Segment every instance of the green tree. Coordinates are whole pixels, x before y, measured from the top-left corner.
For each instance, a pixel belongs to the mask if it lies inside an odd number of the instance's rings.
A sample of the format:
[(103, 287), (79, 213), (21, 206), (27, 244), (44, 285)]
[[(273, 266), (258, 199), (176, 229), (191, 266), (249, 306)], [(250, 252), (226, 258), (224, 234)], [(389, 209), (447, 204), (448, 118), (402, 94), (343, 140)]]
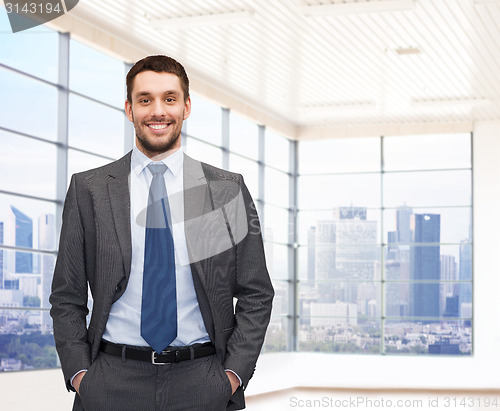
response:
[(20, 337), (16, 337), (18, 338), (13, 338), (8, 345), (7, 351), (9, 358), (16, 358), (21, 352), (21, 342)]

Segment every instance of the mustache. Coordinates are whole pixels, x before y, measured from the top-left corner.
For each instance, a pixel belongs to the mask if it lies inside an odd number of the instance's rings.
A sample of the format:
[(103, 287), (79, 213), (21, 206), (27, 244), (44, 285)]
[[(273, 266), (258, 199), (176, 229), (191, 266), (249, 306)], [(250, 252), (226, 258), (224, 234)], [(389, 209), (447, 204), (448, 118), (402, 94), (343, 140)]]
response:
[(156, 122), (163, 123), (167, 123), (174, 124), (176, 121), (173, 119), (168, 119), (165, 117), (152, 117), (145, 120), (144, 119), (144, 123)]

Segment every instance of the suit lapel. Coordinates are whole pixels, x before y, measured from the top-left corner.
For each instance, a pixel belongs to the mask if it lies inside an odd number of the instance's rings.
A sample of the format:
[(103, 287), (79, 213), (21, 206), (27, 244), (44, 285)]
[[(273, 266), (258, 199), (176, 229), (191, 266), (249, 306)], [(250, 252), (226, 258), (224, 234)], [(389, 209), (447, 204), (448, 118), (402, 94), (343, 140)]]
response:
[(184, 220), (187, 221), (200, 216), (203, 215), (205, 205), (208, 199), (207, 182), (201, 163), (184, 154), (183, 171), (183, 177), (184, 195), (185, 199), (184, 204)]
[(207, 295), (206, 273), (201, 263), (197, 260), (193, 260), (196, 253), (196, 240), (199, 234), (200, 224), (190, 224), (193, 220), (202, 215), (205, 210), (206, 204), (210, 204), (210, 200), (207, 183), (201, 163), (184, 154), (183, 178), (184, 192), (184, 215), (186, 243), (190, 258), (193, 281), (201, 313), (208, 333), (212, 341), (215, 341), (215, 328), (214, 321), (209, 301)]
[(131, 244), (130, 207), (130, 195), (129, 180), (130, 168), (131, 152), (116, 163), (114, 169), (109, 172), (108, 185), (108, 192), (113, 218), (115, 228), (123, 259), (126, 278), (128, 279), (130, 274), (132, 253)]
[(193, 159), (184, 154), (183, 172), (184, 200), (184, 224), (186, 241), (190, 262), (194, 263), (199, 271), (200, 276), (203, 282), (203, 273), (197, 257), (199, 253), (197, 250), (201, 227), (199, 223), (200, 216), (211, 210), (211, 205), (207, 182), (200, 162)]

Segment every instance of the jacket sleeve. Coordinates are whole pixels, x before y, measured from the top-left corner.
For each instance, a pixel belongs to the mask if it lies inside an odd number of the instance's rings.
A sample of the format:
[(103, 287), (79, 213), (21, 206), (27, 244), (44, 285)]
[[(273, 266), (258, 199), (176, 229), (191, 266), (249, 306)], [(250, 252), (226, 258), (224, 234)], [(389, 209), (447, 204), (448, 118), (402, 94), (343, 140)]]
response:
[(236, 246), (236, 287), (234, 296), (237, 300), (235, 311), (235, 327), (232, 334), (227, 343), (226, 355), (224, 367), (237, 373), (245, 388), (253, 374), (257, 360), (263, 344), (266, 331), (270, 320), (274, 290), (266, 266), (261, 229), (256, 208), (242, 178), (241, 187), (247, 220), (248, 233)]
[(49, 300), (52, 306), (50, 313), (53, 319), (55, 344), (58, 352), (66, 384), (68, 390), (74, 391), (70, 383), (70, 378), (79, 371), (90, 367), (90, 351), (87, 336), (86, 317), (88, 313), (87, 303), (88, 297), (88, 289), (85, 265), (85, 250), (84, 231), (78, 201), (78, 188), (77, 177), (73, 175), (66, 197), (63, 214), (63, 220), (60, 238), (59, 250), (55, 267), (51, 295)]

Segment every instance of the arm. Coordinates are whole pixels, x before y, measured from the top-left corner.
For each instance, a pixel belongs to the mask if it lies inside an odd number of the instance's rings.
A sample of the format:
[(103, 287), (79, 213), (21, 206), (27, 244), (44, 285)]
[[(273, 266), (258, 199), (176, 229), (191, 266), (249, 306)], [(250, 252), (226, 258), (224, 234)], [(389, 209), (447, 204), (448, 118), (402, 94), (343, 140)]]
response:
[(78, 203), (77, 188), (77, 178), (73, 176), (66, 197), (63, 214), (63, 221), (58, 255), (54, 272), (50, 302), (52, 306), (50, 313), (53, 319), (56, 348), (58, 352), (66, 384), (68, 390), (74, 390), (70, 383), (70, 379), (79, 371), (90, 367), (90, 352), (87, 338), (86, 317), (88, 313), (87, 303), (88, 293), (87, 279), (85, 268), (84, 231)]
[(264, 339), (270, 317), (274, 292), (266, 266), (261, 230), (256, 209), (247, 188), (242, 179), (241, 187), (248, 224), (248, 233), (243, 240), (236, 245), (236, 287), (235, 296), (237, 300), (235, 312), (235, 320), (236, 324), (232, 334), (228, 341), (224, 368), (234, 370), (241, 379), (244, 387), (246, 386), (253, 373)]

